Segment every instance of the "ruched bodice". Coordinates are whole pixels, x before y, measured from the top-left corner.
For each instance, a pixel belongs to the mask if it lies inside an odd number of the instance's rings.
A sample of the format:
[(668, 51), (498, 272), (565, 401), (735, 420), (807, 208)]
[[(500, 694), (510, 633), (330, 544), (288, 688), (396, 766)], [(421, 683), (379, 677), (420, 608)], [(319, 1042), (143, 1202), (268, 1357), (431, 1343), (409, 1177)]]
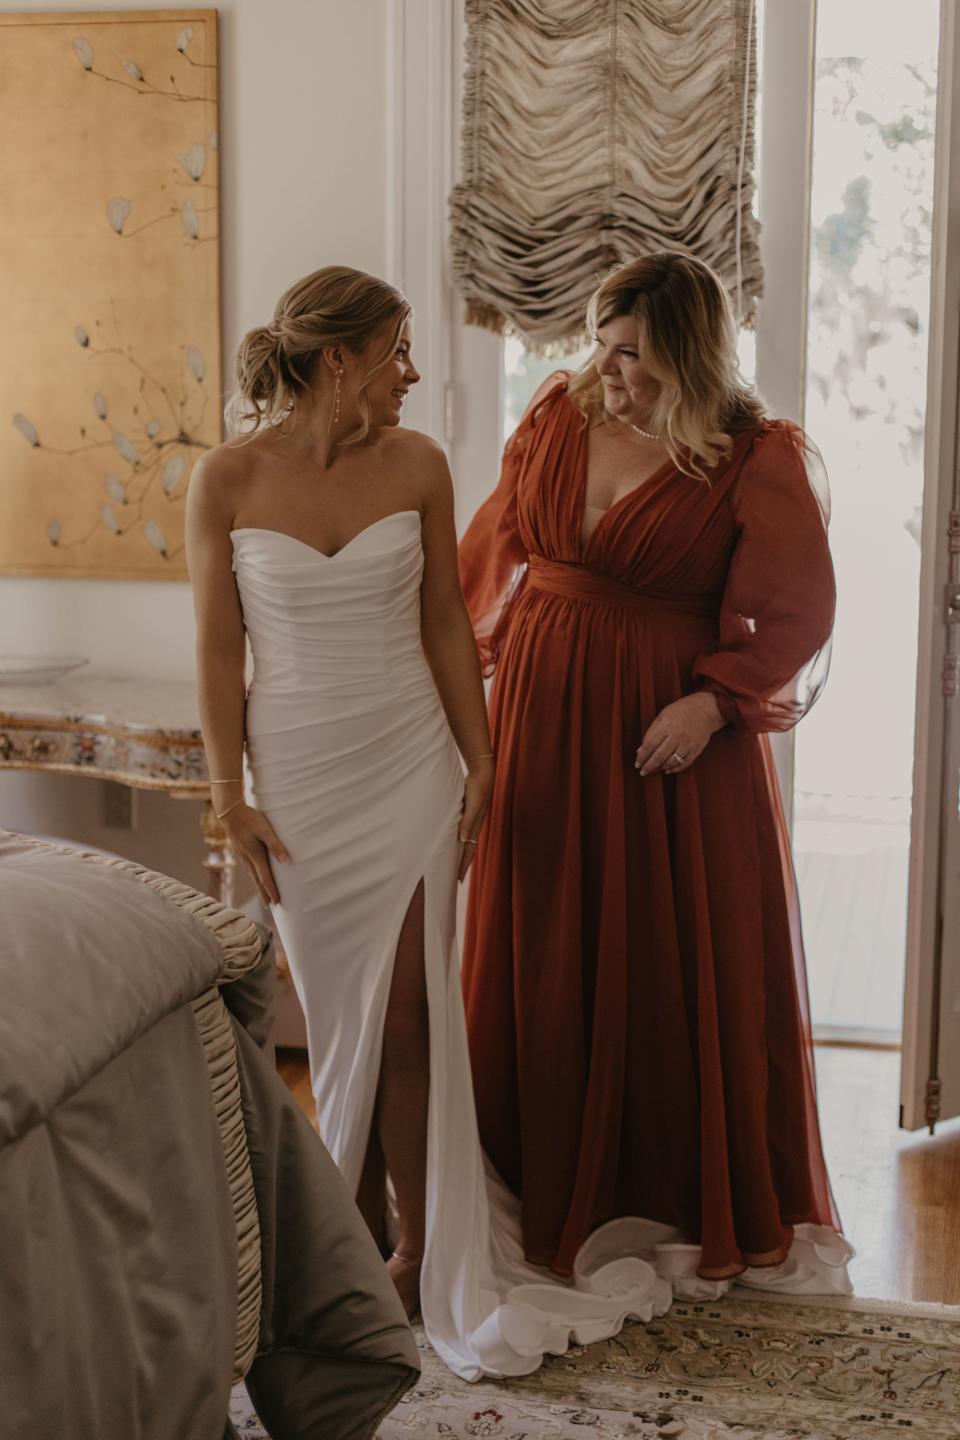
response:
[(418, 511), (404, 511), (366, 528), (336, 555), (328, 556), (303, 541), (278, 531), (249, 528), (233, 530), (234, 565), (254, 661), (254, 686), (278, 693), (303, 690), (328, 691), (331, 705), (349, 704), (348, 696), (382, 701), (384, 681), (421, 687), (431, 681), (421, 646), (419, 592), (424, 567)]
[[(368, 784), (398, 782), (430, 754), (444, 753), (449, 768), (454, 760), (451, 737), (420, 639), (420, 589), (423, 565), (419, 512), (404, 510), (368, 527), (333, 557), (279, 531), (246, 528), (233, 531), (237, 582), (255, 667), (247, 704), (248, 751), (261, 797), (275, 804), (285, 794), (293, 794), (310, 774), (351, 764), (350, 774)], [(336, 785), (349, 804), (355, 786), (344, 786), (344, 771)], [(309, 707), (309, 730), (301, 724), (305, 707)]]

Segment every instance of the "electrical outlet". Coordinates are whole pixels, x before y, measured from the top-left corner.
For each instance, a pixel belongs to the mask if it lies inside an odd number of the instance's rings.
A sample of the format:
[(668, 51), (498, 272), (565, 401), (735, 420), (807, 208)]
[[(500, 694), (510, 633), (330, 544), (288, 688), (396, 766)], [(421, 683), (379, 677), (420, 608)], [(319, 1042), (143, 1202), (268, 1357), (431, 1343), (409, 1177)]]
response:
[(130, 787), (121, 783), (109, 780), (104, 782), (103, 812), (105, 825), (110, 828), (130, 830), (136, 828), (136, 798), (134, 790)]

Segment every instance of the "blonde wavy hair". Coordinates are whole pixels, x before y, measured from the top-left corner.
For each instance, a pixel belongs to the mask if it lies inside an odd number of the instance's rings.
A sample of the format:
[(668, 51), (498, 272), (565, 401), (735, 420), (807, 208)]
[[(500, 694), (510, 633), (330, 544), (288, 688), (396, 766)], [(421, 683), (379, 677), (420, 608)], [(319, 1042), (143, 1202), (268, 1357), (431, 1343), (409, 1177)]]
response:
[[(760, 395), (740, 375), (736, 345), (737, 328), (730, 302), (720, 277), (708, 264), (685, 252), (661, 251), (619, 266), (601, 283), (588, 304), (587, 319), (590, 334), (596, 336), (600, 327), (622, 316), (636, 319), (639, 326), (639, 352), (643, 365), (662, 387), (648, 423), (660, 437), (679, 470), (701, 479), (731, 451), (733, 434), (758, 424), (766, 414)], [(592, 360), (569, 382), (568, 394), (589, 422), (603, 411), (602, 381)]]
[(359, 393), (361, 416), (359, 425), (344, 438), (342, 445), (362, 443), (370, 430), (371, 414), (365, 390), (396, 349), (402, 329), (411, 312), (411, 305), (398, 289), (378, 278), (347, 266), (327, 266), (297, 281), (279, 298), (271, 324), (250, 329), (239, 345), (235, 367), (235, 387), (224, 414), (230, 430), (250, 438), (271, 425), (286, 431), (308, 398), (325, 347), (339, 345), (358, 355), (382, 332), (385, 339), (373, 356)]

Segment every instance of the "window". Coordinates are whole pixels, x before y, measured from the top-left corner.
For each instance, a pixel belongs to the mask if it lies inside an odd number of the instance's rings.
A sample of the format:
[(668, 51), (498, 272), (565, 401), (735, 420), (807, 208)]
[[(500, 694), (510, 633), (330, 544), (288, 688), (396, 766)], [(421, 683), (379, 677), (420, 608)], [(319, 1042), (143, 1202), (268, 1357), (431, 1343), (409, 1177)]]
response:
[(795, 757), (795, 848), (804, 917), (813, 1019), (822, 1028), (899, 1033), (905, 949), (917, 638), (938, 31), (938, 1), (833, 0), (817, 9), (805, 426), (823, 453), (833, 492), (831, 539), (838, 579), (838, 612), (831, 676), (822, 699), (797, 733)]

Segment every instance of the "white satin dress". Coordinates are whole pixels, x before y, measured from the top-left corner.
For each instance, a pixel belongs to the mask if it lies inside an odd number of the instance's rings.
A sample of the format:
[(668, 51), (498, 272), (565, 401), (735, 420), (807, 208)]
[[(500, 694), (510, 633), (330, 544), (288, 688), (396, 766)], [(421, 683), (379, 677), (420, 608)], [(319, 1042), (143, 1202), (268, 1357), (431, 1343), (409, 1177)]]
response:
[(361, 1177), (378, 1083), (383, 1029), (400, 927), (421, 878), (425, 897), (425, 965), (430, 1039), (426, 1243), (421, 1279), (421, 1307), (426, 1335), (444, 1362), (465, 1380), (530, 1373), (547, 1354), (610, 1336), (631, 1316), (646, 1320), (668, 1309), (672, 1288), (644, 1259), (623, 1253), (623, 1222), (597, 1231), (581, 1252), (573, 1282), (560, 1281), (523, 1260), (518, 1204), (485, 1162), (478, 1140), (457, 953), (455, 918), (464, 774), (420, 640), (420, 593), (423, 563), (419, 512), (404, 510), (370, 526), (333, 557), (281, 532), (252, 528), (233, 530), (234, 566), (255, 667), (247, 704), (247, 755), (255, 803), (267, 815), (292, 858), (274, 869), (282, 900), (273, 913), (306, 1018), (311, 1076), (322, 1138), (354, 1194)]

